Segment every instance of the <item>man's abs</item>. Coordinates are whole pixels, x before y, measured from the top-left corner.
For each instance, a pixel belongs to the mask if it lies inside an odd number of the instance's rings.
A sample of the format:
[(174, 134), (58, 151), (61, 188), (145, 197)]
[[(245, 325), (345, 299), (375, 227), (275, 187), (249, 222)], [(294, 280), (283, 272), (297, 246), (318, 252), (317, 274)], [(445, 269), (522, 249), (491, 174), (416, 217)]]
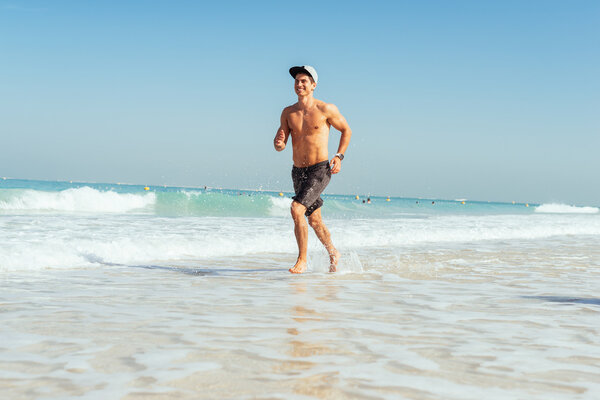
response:
[(328, 132), (323, 132), (318, 134), (305, 135), (292, 133), (293, 159), (295, 167), (305, 167), (313, 165), (323, 161), (328, 160)]

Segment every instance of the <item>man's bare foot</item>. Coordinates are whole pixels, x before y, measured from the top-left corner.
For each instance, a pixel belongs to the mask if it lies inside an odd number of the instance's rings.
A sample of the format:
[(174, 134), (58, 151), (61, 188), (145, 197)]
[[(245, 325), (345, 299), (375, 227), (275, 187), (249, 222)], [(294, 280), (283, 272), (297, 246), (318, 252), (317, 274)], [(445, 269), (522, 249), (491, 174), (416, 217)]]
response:
[(307, 268), (307, 262), (304, 260), (302, 260), (298, 259), (296, 263), (293, 267), (289, 269), (289, 272), (293, 273), (298, 274), (305, 272)]
[(341, 259), (341, 255), (338, 250), (334, 250), (334, 252), (330, 254), (330, 267), (329, 272), (335, 272), (337, 271), (337, 267), (340, 257)]

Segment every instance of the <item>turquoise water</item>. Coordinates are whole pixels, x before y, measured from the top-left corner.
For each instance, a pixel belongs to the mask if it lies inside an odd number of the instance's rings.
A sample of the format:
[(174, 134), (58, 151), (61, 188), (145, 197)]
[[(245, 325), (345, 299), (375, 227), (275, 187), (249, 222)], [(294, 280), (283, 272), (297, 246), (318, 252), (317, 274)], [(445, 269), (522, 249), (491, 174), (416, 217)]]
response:
[(298, 254), (289, 211), (291, 194), (279, 192), (129, 185), (35, 181), (0, 179), (0, 338), (1, 391), (7, 398), (66, 399), (148, 398), (155, 394), (173, 399), (269, 397), (291, 399), (343, 398), (522, 399), (597, 399), (600, 393), (598, 332), (600, 271), (600, 209), (560, 204), (520, 204), (431, 199), (372, 197), (369, 205), (364, 194), (326, 195), (323, 216), (341, 256), (336, 274), (328, 274), (328, 256), (313, 232), (309, 229), (307, 272), (299, 276), (288, 273)]
[[(285, 254), (292, 258), (297, 250), (290, 215), (291, 193), (207, 188), (148, 186), (120, 184), (61, 182), (2, 179), (0, 185), (0, 270), (30, 270), (140, 263), (171, 263), (190, 260), (203, 260), (210, 263), (242, 255), (253, 257), (267, 253)], [(348, 255), (378, 251), (383, 248), (401, 253), (407, 250), (443, 244), (481, 246), (499, 242), (541, 240), (556, 238), (589, 240), (600, 236), (600, 216), (598, 207), (581, 207), (559, 204), (517, 204), (455, 200), (371, 197), (368, 205), (366, 195), (326, 195), (322, 213), (336, 245)], [(308, 247), (312, 254), (323, 248), (311, 233)]]
[[(6, 179), (0, 181), (0, 212), (31, 211), (94, 211), (88, 204), (100, 202), (97, 211), (110, 210), (110, 202), (118, 208), (117, 202), (126, 208), (125, 212), (140, 213), (148, 213), (161, 216), (214, 216), (265, 217), (280, 216), (286, 212), (293, 193), (286, 192), (260, 191), (228, 189), (157, 186), (148, 186), (148, 190), (142, 185), (47, 181)], [(323, 209), (323, 214), (333, 218), (389, 218), (434, 215), (465, 214), (479, 215), (488, 214), (531, 214), (539, 204), (534, 204), (490, 202), (454, 200), (392, 197), (372, 196), (362, 194), (342, 195), (324, 194), (325, 205)], [(136, 205), (131, 198), (120, 197), (107, 198), (106, 193), (137, 196), (140, 203)], [(126, 204), (129, 199), (131, 205)]]

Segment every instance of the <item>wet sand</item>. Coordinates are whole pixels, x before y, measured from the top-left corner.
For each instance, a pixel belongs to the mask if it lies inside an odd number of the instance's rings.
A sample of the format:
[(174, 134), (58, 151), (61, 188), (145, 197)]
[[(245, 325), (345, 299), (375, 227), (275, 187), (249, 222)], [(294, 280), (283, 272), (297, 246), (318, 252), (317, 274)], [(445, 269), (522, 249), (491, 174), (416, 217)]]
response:
[(370, 399), (594, 399), (600, 397), (600, 295), (600, 243), (548, 241), (412, 248), (404, 252), (369, 249), (357, 254), (363, 266), (348, 273), (325, 274), (326, 256), (313, 256), (308, 274), (293, 277), (287, 271), (294, 257), (266, 253), (250, 262), (241, 258), (230, 257), (205, 264), (201, 261), (126, 266), (109, 264), (96, 268), (7, 273), (0, 278), (0, 391), (6, 399), (317, 399), (365, 398)]

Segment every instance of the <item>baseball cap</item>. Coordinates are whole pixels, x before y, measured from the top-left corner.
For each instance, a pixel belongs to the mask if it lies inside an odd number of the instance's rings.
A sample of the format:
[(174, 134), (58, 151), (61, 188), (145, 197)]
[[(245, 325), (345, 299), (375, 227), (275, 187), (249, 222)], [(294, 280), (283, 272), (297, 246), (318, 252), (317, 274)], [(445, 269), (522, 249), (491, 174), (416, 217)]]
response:
[(317, 70), (313, 67), (308, 65), (303, 65), (305, 66), (295, 66), (289, 69), (291, 76), (295, 78), (295, 76), (299, 73), (304, 73), (310, 75), (317, 84), (318, 80)]

